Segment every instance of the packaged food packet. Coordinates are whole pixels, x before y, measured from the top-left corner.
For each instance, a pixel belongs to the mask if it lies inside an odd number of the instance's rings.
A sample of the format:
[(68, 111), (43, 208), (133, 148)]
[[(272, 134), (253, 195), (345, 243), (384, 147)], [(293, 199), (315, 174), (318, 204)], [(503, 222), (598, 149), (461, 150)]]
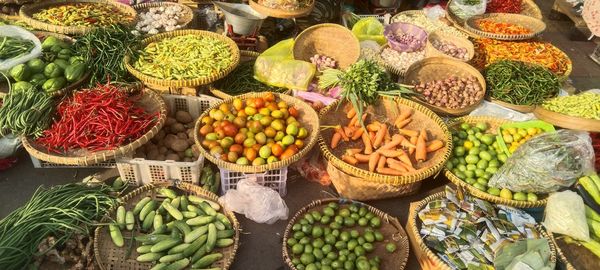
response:
[(543, 224), (549, 232), (563, 234), (575, 238), (579, 240), (590, 241), (589, 230), (586, 220), (584, 203), (581, 197), (576, 193), (569, 190), (552, 194), (548, 197)]

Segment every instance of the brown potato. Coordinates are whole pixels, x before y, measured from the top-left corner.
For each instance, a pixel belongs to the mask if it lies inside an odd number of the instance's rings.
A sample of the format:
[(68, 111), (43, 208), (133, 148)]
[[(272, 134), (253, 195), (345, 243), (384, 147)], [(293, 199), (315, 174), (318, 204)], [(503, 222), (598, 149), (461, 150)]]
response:
[(185, 162), (193, 162), (194, 160), (193, 159), (189, 157), (186, 157), (182, 160)]
[(158, 152), (161, 154), (166, 154), (168, 151), (167, 147), (163, 146), (161, 146), (158, 148)]
[(158, 158), (160, 154), (158, 150), (159, 149), (153, 149), (146, 153), (146, 158), (150, 160), (159, 160)]
[(165, 161), (166, 160), (165, 157), (166, 159), (165, 155), (161, 154), (159, 154), (156, 158), (155, 160), (161, 161)]
[(166, 154), (165, 160), (181, 161), (179, 160), (181, 160), (179, 156), (180, 155), (174, 154), (168, 154), (167, 156)]
[(170, 126), (178, 122), (177, 121), (176, 119), (171, 117), (167, 117), (166, 121), (165, 122), (165, 126)]
[(180, 140), (181, 139), (187, 140), (188, 138), (187, 134), (183, 132), (179, 132), (178, 134), (177, 132), (177, 136)]
[(168, 134), (163, 141), (164, 146), (168, 147), (166, 148), (171, 148), (171, 146), (175, 141), (179, 139), (176, 135), (172, 134)]
[(175, 133), (184, 132), (186, 131), (186, 129), (183, 124), (179, 123), (176, 123), (170, 126), (171, 132), (171, 133)]
[(193, 118), (189, 112), (183, 111), (177, 111), (175, 115), (175, 119), (179, 122), (185, 124), (189, 123), (193, 121)]
[(178, 139), (171, 144), (171, 149), (172, 149), (177, 152), (182, 152), (186, 150), (189, 146), (187, 140)]
[(165, 133), (164, 129), (162, 129), (153, 137), (152, 141), (156, 143), (161, 140), (166, 136), (166, 131)]

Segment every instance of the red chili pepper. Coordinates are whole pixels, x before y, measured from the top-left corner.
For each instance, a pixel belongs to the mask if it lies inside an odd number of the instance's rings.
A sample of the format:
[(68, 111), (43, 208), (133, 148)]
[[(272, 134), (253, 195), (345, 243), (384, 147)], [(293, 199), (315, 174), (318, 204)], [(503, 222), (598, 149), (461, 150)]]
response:
[(486, 7), (486, 13), (520, 13), (522, 10), (522, 0), (491, 0), (487, 2)]

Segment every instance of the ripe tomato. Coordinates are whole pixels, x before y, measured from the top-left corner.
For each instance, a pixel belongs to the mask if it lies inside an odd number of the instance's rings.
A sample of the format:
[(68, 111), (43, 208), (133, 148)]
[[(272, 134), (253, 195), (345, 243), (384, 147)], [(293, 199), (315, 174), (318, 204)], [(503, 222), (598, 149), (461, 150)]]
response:
[(282, 146), (280, 144), (274, 143), (271, 149), (273, 155), (278, 157), (282, 154), (284, 150)]
[(299, 114), (298, 110), (294, 107), (289, 107), (288, 110), (290, 115), (296, 118), (297, 118)]
[(245, 156), (248, 160), (253, 161), (255, 158), (256, 160), (257, 155), (257, 151), (256, 150), (252, 148), (248, 148), (248, 149), (245, 154)]
[(271, 92), (267, 92), (263, 97), (264, 100), (268, 102), (272, 102), (275, 101), (275, 95)]
[(265, 101), (264, 99), (259, 97), (260, 98), (255, 98), (254, 100), (254, 104), (256, 109), (259, 109), (265, 106)]

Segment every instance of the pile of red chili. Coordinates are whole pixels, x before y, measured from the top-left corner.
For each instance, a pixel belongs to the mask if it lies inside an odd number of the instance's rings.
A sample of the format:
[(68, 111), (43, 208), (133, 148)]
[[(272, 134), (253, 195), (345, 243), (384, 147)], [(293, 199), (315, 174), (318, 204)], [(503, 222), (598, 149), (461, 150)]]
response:
[(522, 10), (522, 0), (490, 0), (487, 2), (486, 9), (486, 13), (520, 13)]
[(135, 104), (141, 97), (140, 93), (132, 96), (127, 92), (114, 85), (99, 85), (94, 88), (81, 91), (63, 100), (58, 106), (57, 111), (58, 115), (50, 129), (46, 130), (41, 138), (36, 141), (50, 151), (60, 153), (75, 149), (84, 149), (90, 151), (110, 150), (131, 142), (143, 136), (152, 126), (155, 122), (159, 112), (153, 113), (148, 113), (142, 108)]
[(527, 34), (531, 33), (531, 30), (525, 27), (515, 24), (499, 22), (495, 22), (491, 20), (485, 19), (480, 19), (475, 22), (478, 28), (483, 31), (486, 32), (498, 34), (514, 35)]

